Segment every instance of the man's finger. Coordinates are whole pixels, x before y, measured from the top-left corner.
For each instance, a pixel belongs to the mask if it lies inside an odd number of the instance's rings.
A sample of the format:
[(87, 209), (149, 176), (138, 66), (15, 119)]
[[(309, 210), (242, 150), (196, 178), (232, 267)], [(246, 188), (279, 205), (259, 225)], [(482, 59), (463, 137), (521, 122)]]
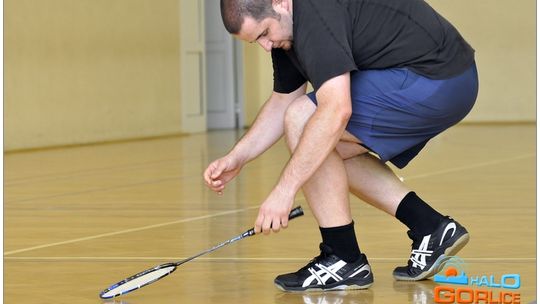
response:
[(262, 228), (262, 230), (263, 234), (267, 235), (269, 234), (271, 229), (272, 219), (269, 217), (265, 217), (263, 221)]
[(276, 233), (278, 233), (280, 231), (281, 227), (280, 219), (277, 216), (272, 222), (271, 227), (272, 231)]
[(286, 217), (281, 218), (281, 227), (285, 229), (288, 227), (288, 216), (284, 216)]
[(254, 226), (254, 230), (256, 234), (261, 233), (262, 230), (261, 230), (263, 219), (262, 215), (260, 214), (259, 214), (255, 222)]
[(216, 166), (212, 172), (211, 177), (212, 180), (218, 178), (226, 168), (226, 166), (225, 162), (221, 161), (219, 161), (216, 165)]
[(211, 189), (212, 191), (217, 192), (222, 190), (226, 187), (225, 186), (224, 184), (217, 185), (219, 186), (214, 185), (214, 182), (209, 183), (211, 184), (207, 184), (207, 187)]
[(216, 169), (217, 171), (219, 161), (214, 161), (209, 165), (204, 174), (206, 183), (209, 185), (211, 185), (213, 180), (218, 177), (220, 173), (216, 175)]
[(205, 171), (203, 175), (203, 177), (207, 186), (211, 186), (211, 177), (210, 179), (211, 173), (211, 164)]

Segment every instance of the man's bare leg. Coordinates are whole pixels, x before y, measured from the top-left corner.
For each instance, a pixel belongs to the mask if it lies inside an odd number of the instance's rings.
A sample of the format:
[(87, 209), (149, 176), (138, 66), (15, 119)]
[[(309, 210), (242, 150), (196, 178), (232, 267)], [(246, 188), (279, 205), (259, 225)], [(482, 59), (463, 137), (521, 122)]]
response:
[[(333, 151), (306, 184), (302, 188), (313, 213), (314, 213), (320, 227), (332, 227), (350, 224), (352, 220), (349, 203), (347, 174), (345, 170), (344, 162), (337, 152)], [(306, 95), (291, 104), (287, 112), (285, 119), (285, 133), (287, 144), (291, 152), (295, 150), (303, 131), (305, 125), (316, 109), (314, 105)]]
[(383, 163), (376, 157), (368, 153), (366, 149), (361, 146), (357, 143), (341, 141), (336, 148), (344, 161), (347, 173), (350, 191), (357, 197), (392, 216), (395, 216), (398, 205), (410, 190), (395, 174), (387, 165)]
[[(413, 231), (413, 250), (407, 266), (395, 268), (393, 275), (398, 280), (419, 280), (432, 276), (444, 257), (444, 253), (452, 255), (461, 249), (468, 241), (468, 234), (466, 229), (451, 219), (443, 217), (417, 196), (394, 174), (390, 168), (368, 153), (366, 149), (359, 145), (360, 141), (352, 135), (345, 132), (335, 151), (330, 154), (328, 158), (308, 182), (304, 185), (303, 189), (309, 204), (319, 223), (324, 240), (324, 227), (345, 226), (352, 221), (347, 191), (349, 190), (363, 200), (397, 218)], [(285, 129), (287, 142), (291, 152), (295, 149), (306, 122), (316, 109), (308, 97), (304, 96), (293, 103), (287, 112)], [(437, 239), (439, 245), (423, 251), (421, 243), (427, 237), (433, 237)], [(452, 228), (455, 233), (449, 238), (445, 238), (445, 232)], [(344, 183), (348, 185), (348, 189), (343, 188)], [(348, 224), (349, 229), (352, 229), (352, 224)], [(348, 240), (355, 239), (349, 236)]]
[[(368, 150), (361, 146), (359, 140), (346, 131), (338, 145), (337, 150), (331, 153), (319, 169), (303, 187), (303, 191), (318, 222), (321, 227), (329, 227), (343, 225), (352, 221), (348, 196), (349, 190), (358, 197), (372, 205), (394, 216), (398, 205), (406, 194), (411, 191), (393, 172), (390, 168), (368, 153)], [(303, 96), (293, 103), (287, 113), (285, 131), (287, 144), (290, 150), (294, 151), (307, 121), (315, 111), (316, 107), (307, 96)]]
[[(412, 231), (409, 235), (413, 242), (411, 255), (406, 266), (396, 267), (393, 272), (393, 276), (397, 280), (415, 281), (424, 279), (434, 275), (445, 261), (445, 256), (455, 255), (461, 248), (467, 244), (469, 237), (467, 230), (456, 221), (448, 217), (444, 217), (407, 188), (392, 171), (391, 169), (374, 156), (364, 152), (362, 147), (358, 147), (358, 142), (339, 142), (337, 150), (345, 162), (351, 192), (363, 200), (395, 217), (407, 226)], [(447, 234), (447, 230), (453, 233)]]
[[(277, 276), (274, 281), (277, 287), (283, 290), (295, 291), (329, 289), (362, 289), (369, 288), (373, 282), (373, 275), (366, 256), (361, 253), (356, 237), (349, 204), (349, 189), (344, 162), (335, 149), (302, 187), (309, 205), (317, 220), (321, 234), (322, 242), (320, 246), (321, 254), (296, 272)], [(307, 96), (298, 99), (289, 106), (285, 118), (285, 134), (287, 143), (291, 152), (295, 151), (307, 122), (317, 108)], [(339, 276), (329, 275), (332, 271), (339, 272)]]

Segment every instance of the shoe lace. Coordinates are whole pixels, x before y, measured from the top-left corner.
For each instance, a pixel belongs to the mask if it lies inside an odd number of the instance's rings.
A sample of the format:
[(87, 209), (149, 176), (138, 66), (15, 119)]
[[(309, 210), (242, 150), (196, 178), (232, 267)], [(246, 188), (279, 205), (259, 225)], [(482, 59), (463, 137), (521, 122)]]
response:
[(424, 237), (422, 236), (415, 235), (412, 231), (408, 231), (408, 235), (409, 237), (413, 242), (411, 246), (411, 256), (410, 256), (408, 264), (411, 265), (418, 265), (422, 267), (422, 268), (426, 266), (424, 262), (418, 259), (420, 256), (428, 257), (432, 255), (433, 251), (426, 248), (422, 249), (420, 247)]
[(321, 242), (319, 246), (320, 250), (320, 254), (308, 262), (308, 264), (301, 268), (301, 270), (305, 270), (311, 267), (312, 267), (320, 261), (326, 258), (330, 255), (332, 254), (332, 249), (326, 245), (322, 243)]

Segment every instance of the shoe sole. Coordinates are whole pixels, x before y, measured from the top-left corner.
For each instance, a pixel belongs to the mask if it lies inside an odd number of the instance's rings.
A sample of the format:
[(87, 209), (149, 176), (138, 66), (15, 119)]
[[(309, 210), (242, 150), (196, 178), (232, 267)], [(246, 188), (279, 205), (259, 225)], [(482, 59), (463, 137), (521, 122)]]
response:
[(434, 275), (443, 269), (446, 262), (447, 261), (464, 247), (468, 243), (469, 239), (469, 234), (467, 233), (462, 236), (451, 246), (447, 248), (444, 252), (427, 271), (424, 272), (415, 277), (411, 277), (405, 276), (394, 275), (394, 279), (401, 281), (416, 281), (423, 280), (430, 277)]
[(367, 289), (373, 285), (373, 283), (374, 282), (363, 285), (339, 285), (334, 287), (326, 288), (289, 288), (287, 289), (280, 285), (275, 283), (274, 285), (280, 290), (286, 292), (298, 293), (309, 292), (324, 292), (329, 291), (350, 290), (354, 290)]

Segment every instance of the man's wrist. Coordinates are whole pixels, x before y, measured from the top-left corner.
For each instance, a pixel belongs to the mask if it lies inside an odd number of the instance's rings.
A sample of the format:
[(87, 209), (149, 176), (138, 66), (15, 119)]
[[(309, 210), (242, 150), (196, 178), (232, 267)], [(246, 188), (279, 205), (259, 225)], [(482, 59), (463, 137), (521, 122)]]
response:
[(276, 187), (284, 196), (293, 198), (300, 189), (301, 185), (299, 185), (298, 181), (293, 178), (288, 178), (284, 175), (280, 178)]
[(242, 166), (249, 162), (249, 156), (240, 149), (238, 148), (240, 147), (236, 146), (228, 153), (228, 156), (234, 159)]

